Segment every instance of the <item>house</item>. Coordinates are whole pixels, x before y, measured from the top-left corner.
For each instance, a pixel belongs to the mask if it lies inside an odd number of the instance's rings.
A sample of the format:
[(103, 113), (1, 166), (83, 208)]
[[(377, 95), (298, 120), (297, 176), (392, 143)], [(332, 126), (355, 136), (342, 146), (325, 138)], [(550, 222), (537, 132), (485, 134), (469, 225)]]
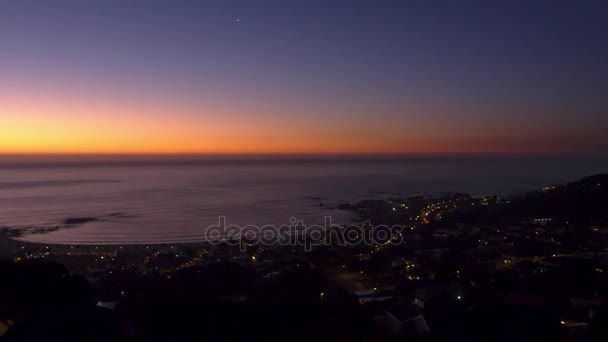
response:
[(413, 305), (405, 301), (400, 301), (387, 309), (386, 314), (386, 325), (388, 330), (391, 335), (401, 335), (418, 336), (427, 334), (430, 329), (421, 311)]
[(118, 302), (114, 301), (98, 301), (96, 304), (96, 306), (102, 308), (111, 310), (115, 310), (118, 305)]
[(389, 300), (395, 297), (394, 293), (391, 291), (382, 290), (378, 291), (375, 287), (374, 289), (370, 289), (355, 291), (354, 294), (357, 298), (358, 302), (363, 305), (370, 302), (381, 302)]

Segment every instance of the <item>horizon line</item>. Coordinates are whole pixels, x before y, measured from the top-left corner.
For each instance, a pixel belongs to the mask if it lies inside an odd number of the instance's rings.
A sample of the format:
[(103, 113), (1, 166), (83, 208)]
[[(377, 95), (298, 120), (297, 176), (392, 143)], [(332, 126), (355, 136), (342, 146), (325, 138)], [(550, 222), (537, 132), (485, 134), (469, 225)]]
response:
[(232, 158), (239, 157), (247, 158), (266, 157), (274, 158), (289, 157), (301, 158), (318, 157), (347, 157), (370, 158), (396, 158), (419, 157), (570, 157), (593, 158), (608, 158), (608, 155), (593, 153), (562, 153), (548, 152), (544, 153), (532, 152), (404, 152), (400, 153), (384, 152), (369, 153), (345, 152), (323, 152), (319, 153), (305, 152), (269, 152), (264, 153), (246, 152), (243, 153), (235, 152), (125, 152), (0, 152), (0, 158), (5, 157), (113, 157), (117, 158), (144, 157), (183, 157), (187, 158), (206, 157), (228, 157)]

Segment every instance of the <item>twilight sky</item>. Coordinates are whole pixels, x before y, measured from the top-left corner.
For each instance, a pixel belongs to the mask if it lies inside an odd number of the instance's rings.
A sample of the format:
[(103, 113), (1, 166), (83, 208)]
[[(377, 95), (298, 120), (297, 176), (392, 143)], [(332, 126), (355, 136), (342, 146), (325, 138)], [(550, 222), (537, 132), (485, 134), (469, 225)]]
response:
[(0, 3), (0, 153), (504, 153), (582, 154), (605, 155), (608, 147), (608, 1), (355, 1), (226, 0), (210, 1), (118, 1), (5, 0)]

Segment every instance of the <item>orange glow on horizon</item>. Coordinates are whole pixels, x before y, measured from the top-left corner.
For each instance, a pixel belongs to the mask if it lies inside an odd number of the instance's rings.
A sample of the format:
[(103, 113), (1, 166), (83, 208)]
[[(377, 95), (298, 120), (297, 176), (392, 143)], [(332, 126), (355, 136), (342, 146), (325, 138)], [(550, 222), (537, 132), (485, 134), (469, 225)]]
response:
[[(305, 111), (287, 116), (270, 115), (258, 109), (235, 105), (229, 108), (216, 105), (137, 103), (91, 101), (88, 97), (76, 96), (81, 101), (69, 101), (64, 98), (37, 98), (13, 96), (0, 99), (0, 154), (455, 154), (498, 153), (544, 153), (566, 148), (577, 148), (576, 144), (562, 143), (559, 134), (549, 136), (530, 131), (519, 137), (509, 136), (509, 130), (501, 125), (490, 126), (477, 123), (458, 122), (435, 126), (421, 118), (414, 120), (389, 122), (374, 118), (364, 121), (351, 119), (347, 116), (329, 115), (321, 124), (318, 117), (309, 117)], [(317, 112), (323, 109), (312, 108), (307, 110)], [(470, 131), (468, 135), (456, 132)]]

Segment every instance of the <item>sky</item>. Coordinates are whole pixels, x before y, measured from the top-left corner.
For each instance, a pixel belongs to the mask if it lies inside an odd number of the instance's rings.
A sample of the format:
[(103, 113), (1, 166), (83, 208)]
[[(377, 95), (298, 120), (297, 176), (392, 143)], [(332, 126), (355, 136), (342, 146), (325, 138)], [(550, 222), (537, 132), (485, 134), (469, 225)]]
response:
[(264, 1), (167, 1), (97, 0), (85, 1), (5, 0), (0, 3), (0, 153), (191, 153), (250, 154), (260, 153), (315, 154), (564, 154), (605, 155), (608, 147), (608, 43), (608, 1), (345, 1)]

